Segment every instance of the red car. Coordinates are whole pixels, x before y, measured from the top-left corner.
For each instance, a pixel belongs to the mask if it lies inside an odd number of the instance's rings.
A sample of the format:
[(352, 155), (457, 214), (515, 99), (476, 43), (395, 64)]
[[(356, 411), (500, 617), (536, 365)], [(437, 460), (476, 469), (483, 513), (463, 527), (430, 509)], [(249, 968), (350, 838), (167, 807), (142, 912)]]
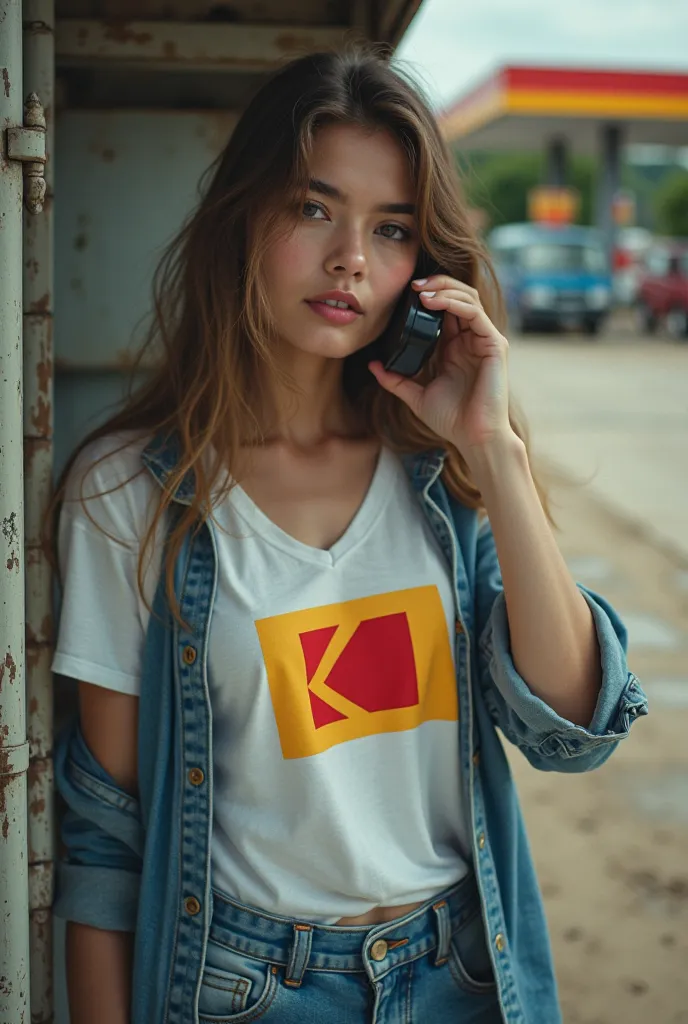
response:
[(645, 263), (645, 271), (641, 280), (637, 300), (640, 327), (643, 333), (652, 333), (662, 320), (673, 338), (688, 340), (688, 240), (666, 240), (655, 244), (648, 253)]

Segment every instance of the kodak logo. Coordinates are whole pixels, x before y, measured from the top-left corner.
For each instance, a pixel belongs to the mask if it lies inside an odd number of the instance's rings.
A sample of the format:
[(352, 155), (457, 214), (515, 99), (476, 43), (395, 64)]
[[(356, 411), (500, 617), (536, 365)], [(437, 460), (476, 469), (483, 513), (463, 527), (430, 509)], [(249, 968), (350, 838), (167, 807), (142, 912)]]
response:
[(256, 621), (284, 758), (300, 758), (320, 753), (337, 744), (370, 735), (414, 728), (428, 720), (457, 720), (458, 712), (455, 676), (446, 621), (437, 587), (425, 586), (289, 613)]

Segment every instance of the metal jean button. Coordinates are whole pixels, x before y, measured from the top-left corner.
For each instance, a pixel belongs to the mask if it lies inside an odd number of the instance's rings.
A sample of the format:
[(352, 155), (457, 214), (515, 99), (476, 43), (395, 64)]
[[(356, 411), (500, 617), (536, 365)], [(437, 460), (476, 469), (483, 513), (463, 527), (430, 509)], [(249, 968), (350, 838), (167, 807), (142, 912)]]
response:
[(378, 939), (372, 946), (370, 952), (372, 959), (379, 962), (385, 959), (388, 951), (388, 944), (384, 939)]

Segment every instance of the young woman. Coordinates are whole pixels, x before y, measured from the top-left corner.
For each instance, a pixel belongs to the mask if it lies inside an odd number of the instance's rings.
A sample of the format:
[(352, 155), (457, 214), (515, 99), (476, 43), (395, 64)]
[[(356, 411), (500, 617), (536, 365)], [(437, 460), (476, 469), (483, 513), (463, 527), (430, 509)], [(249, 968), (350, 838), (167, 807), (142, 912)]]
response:
[[(63, 596), (54, 671), (79, 680), (80, 714), (61, 734), (56, 751), (57, 785), (67, 804), (56, 913), (67, 919), (71, 1024), (179, 1024), (219, 1022), (374, 1024), (555, 1024), (560, 1019), (545, 920), (514, 789), (496, 727), (542, 770), (585, 771), (604, 762), (647, 702), (625, 659), (626, 630), (605, 600), (574, 583), (560, 554), (532, 474), (522, 429), (509, 408), (506, 338), (501, 334), (490, 261), (471, 228), (447, 150), (426, 102), (384, 58), (360, 51), (309, 56), (285, 67), (253, 98), (214, 169), (203, 199), (161, 265), (150, 340), (158, 359), (145, 386), (82, 446), (66, 473), (58, 534)], [(441, 339), (430, 362), (414, 380), (384, 371), (376, 344), (409, 285), (427, 309), (445, 311)], [(418, 280), (420, 253), (432, 258), (443, 272)]]

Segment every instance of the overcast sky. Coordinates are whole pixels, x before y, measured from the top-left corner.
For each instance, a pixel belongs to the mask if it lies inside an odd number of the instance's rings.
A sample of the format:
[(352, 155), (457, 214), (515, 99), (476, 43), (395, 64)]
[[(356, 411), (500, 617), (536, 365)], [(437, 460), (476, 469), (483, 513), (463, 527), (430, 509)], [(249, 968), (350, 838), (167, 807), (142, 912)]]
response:
[(497, 67), (508, 62), (575, 66), (688, 71), (688, 0), (476, 0), (425, 0), (398, 50), (399, 56), (414, 66), (436, 106), (442, 107), (458, 97)]

